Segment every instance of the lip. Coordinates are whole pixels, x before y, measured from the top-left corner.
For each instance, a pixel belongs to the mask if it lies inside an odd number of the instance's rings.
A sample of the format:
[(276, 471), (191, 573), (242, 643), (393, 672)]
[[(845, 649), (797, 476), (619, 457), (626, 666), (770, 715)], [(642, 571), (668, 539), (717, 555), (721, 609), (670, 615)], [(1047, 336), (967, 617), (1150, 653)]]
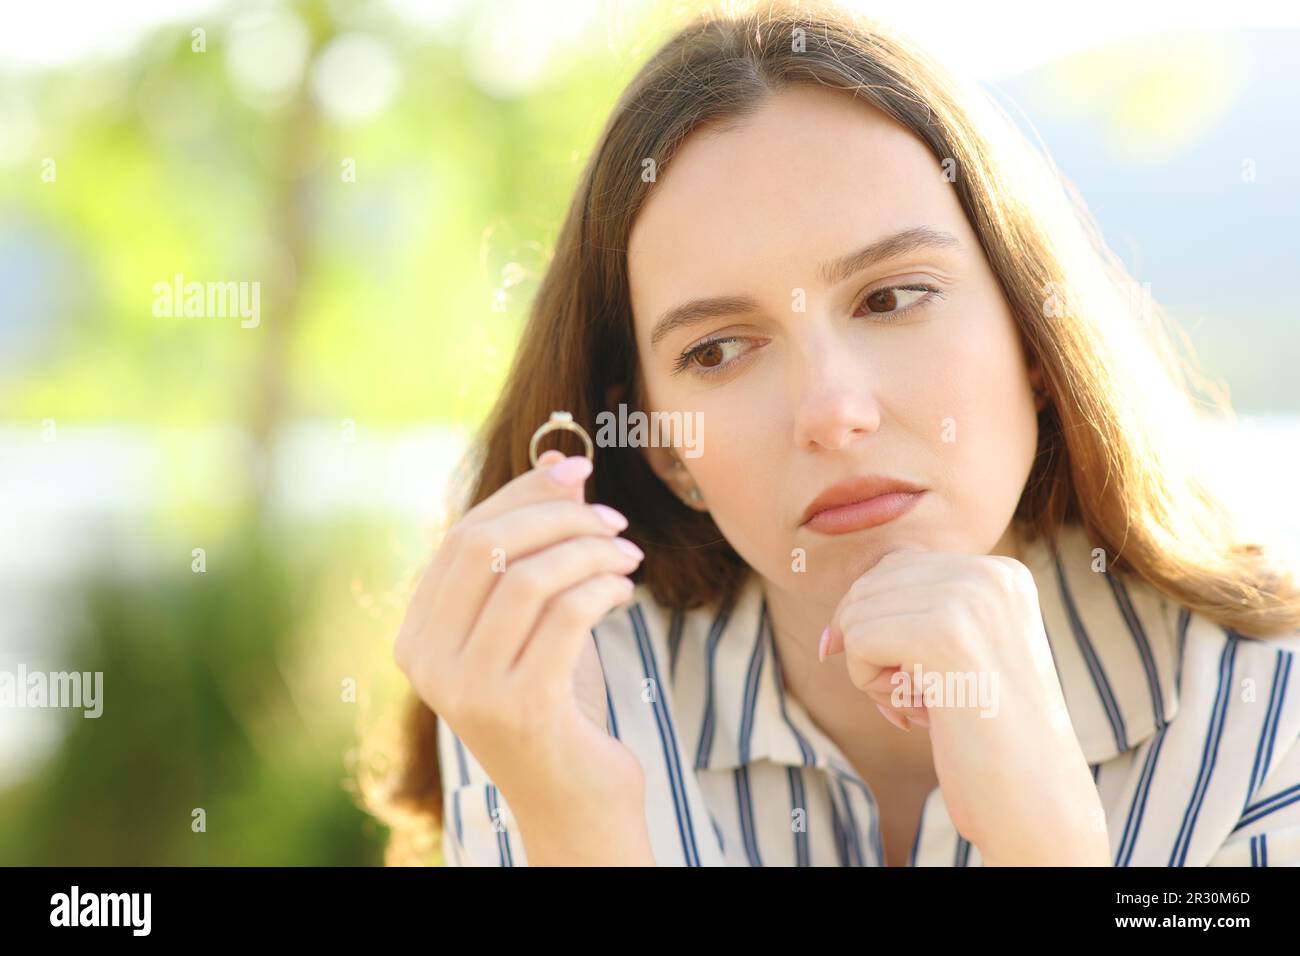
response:
[(815, 498), (804, 511), (800, 525), (816, 532), (830, 534), (842, 534), (877, 526), (900, 517), (915, 505), (926, 489), (918, 485), (888, 476), (870, 475), (843, 481), (829, 487)]

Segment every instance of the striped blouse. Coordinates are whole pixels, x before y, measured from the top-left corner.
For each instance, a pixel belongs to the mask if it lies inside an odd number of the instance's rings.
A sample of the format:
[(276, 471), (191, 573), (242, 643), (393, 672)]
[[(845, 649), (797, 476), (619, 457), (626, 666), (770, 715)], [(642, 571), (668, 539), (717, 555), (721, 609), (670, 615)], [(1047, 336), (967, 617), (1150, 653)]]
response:
[[(1074, 731), (1092, 771), (1105, 809), (1114, 866), (1300, 866), (1300, 674), (1295, 673), (1300, 633), (1259, 639), (1226, 629), (1176, 605), (1144, 583), (1095, 570), (1092, 547), (1079, 527), (1069, 527), (1054, 554), (1040, 538), (1021, 556), (1037, 583), (1042, 616)], [(646, 773), (646, 820), (657, 865), (714, 866), (884, 866), (879, 817), (872, 791), (794, 697), (786, 693), (760, 584), (753, 573), (730, 603), (686, 612), (657, 605), (643, 584), (592, 630), (608, 687), (608, 730), (637, 754)], [(443, 855), (446, 866), (527, 866), (521, 835), (502, 795), (445, 721), (439, 721), (439, 756), (444, 789)], [(909, 866), (980, 866), (980, 851), (954, 830), (938, 786), (928, 795), (908, 861)]]

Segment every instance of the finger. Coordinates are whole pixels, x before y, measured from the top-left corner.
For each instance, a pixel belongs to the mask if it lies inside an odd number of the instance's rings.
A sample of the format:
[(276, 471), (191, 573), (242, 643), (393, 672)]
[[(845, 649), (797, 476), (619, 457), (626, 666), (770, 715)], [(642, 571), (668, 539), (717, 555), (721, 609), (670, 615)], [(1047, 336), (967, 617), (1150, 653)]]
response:
[(912, 577), (903, 583), (893, 584), (888, 589), (866, 594), (860, 598), (843, 603), (833, 619), (834, 631), (838, 635), (837, 650), (843, 650), (843, 634), (856, 625), (869, 623), (872, 619), (906, 613), (917, 613), (932, 608), (937, 588), (942, 587), (929, 579)]
[(414, 589), (408, 602), (394, 645), (394, 656), (398, 658), (399, 664), (410, 644), (415, 642), (424, 631), (433, 606), (434, 597), (439, 583), (439, 576), (435, 571), (436, 552), (428, 560), (420, 573)]
[(566, 498), (577, 501), (584, 500), (585, 481), (592, 471), (593, 463), (583, 455), (562, 457), (558, 462), (550, 451), (539, 457), (537, 465), (508, 482), (473, 508), (465, 517), (472, 522), (489, 519), (524, 505), (541, 501)]
[[(930, 727), (930, 714), (921, 688), (916, 686), (909, 671), (899, 667), (887, 667), (879, 670), (876, 676), (860, 686), (854, 681), (872, 700), (887, 720), (903, 730), (911, 730), (911, 723), (926, 728)], [(854, 651), (851, 643), (850, 654)]]
[(523, 650), (515, 671), (530, 684), (534, 681), (553, 683), (572, 680), (584, 642), (592, 640), (592, 628), (615, 608), (628, 600), (634, 589), (633, 582), (623, 575), (602, 574), (575, 585), (559, 595), (548, 604)]
[(911, 728), (910, 723), (908, 718), (889, 706), (877, 702), (876, 707), (886, 721), (901, 730), (910, 732)]
[(926, 717), (928, 711), (924, 701), (924, 694), (922, 688), (916, 686), (909, 672), (897, 667), (883, 668), (878, 675), (861, 688), (878, 705), (885, 706), (895, 713), (914, 719)]
[(489, 556), (512, 562), (573, 537), (586, 536), (612, 537), (627, 528), (627, 519), (609, 506), (561, 500), (526, 505), (479, 525), (478, 529), (484, 541), (493, 545)]
[(561, 593), (589, 578), (601, 574), (627, 575), (640, 563), (639, 549), (624, 539), (586, 536), (565, 541), (518, 561), (498, 579), (464, 645), (462, 656), (468, 661), (496, 672), (513, 667), (547, 604)]
[[(417, 631), (424, 630), (424, 620), (435, 605), (435, 593), (447, 570), (455, 560), (456, 545), (460, 536), (459, 530), (455, 535), (445, 534), (421, 571), (407, 608), (407, 620), (403, 624), (403, 632), (410, 626)], [(564, 461), (564, 455), (555, 449), (548, 449), (537, 457), (537, 467), (544, 469)], [(463, 516), (457, 526), (466, 523), (472, 508)], [(485, 512), (478, 512), (477, 518), (482, 518)]]
[(844, 633), (845, 660), (849, 675), (855, 686), (863, 689), (879, 678), (881, 671), (890, 668), (898, 668), (910, 673), (927, 653), (921, 643), (923, 628), (928, 616), (923, 613), (901, 613), (876, 617), (847, 628)]
[[(435, 607), (445, 612), (439, 626), (446, 633), (464, 636), (476, 617), (492, 583), (491, 578), (483, 578), (481, 586), (464, 593), (453, 591), (456, 597), (447, 602), (448, 584), (464, 586), (464, 577), (452, 572), (457, 563), (467, 559), (468, 566), (489, 569), (490, 550), (508, 536), (492, 530), (476, 531), (477, 524), (500, 515), (508, 500), (545, 500), (545, 491), (550, 491), (552, 500), (585, 501), (582, 491), (582, 465), (568, 466), (577, 471), (558, 481), (550, 470), (566, 460), (559, 450), (549, 449), (538, 457), (537, 467), (509, 483), (495, 494), (469, 510), (443, 538), (419, 575), (393, 648), (394, 657), (405, 666), (413, 656), (458, 650), (461, 642), (450, 644), (436, 642), (430, 647), (426, 634), (430, 615)], [(531, 494), (520, 495), (517, 485), (525, 476), (534, 487)], [(512, 486), (517, 486), (509, 495), (500, 494)], [(435, 662), (434, 666), (440, 669), (446, 665)], [(606, 517), (617, 512), (609, 508)]]
[(569, 500), (583, 503), (586, 477), (591, 473), (592, 463), (583, 456), (555, 459), (553, 451), (549, 450), (538, 458), (537, 466), (509, 481), (491, 495), (468, 510), (444, 537), (430, 568), (436, 578), (456, 561), (461, 540), (479, 525), (519, 507), (548, 500)]
[(843, 652), (844, 623), (841, 619), (846, 609), (852, 605), (870, 598), (876, 584), (883, 581), (886, 575), (910, 565), (911, 561), (905, 558), (901, 562), (894, 557), (921, 553), (933, 554), (914, 547), (903, 547), (887, 553), (870, 569), (857, 579), (841, 599), (832, 615), (820, 644), (823, 658)]
[(878, 675), (861, 688), (872, 700), (878, 710), (887, 721), (901, 730), (910, 731), (913, 725), (929, 728), (929, 715), (921, 697), (915, 693), (916, 689), (907, 672), (897, 667), (882, 668)]
[(551, 500), (523, 506), (505, 514), (463, 529), (456, 539), (452, 565), (444, 571), (431, 599), (432, 605), (441, 608), (440, 628), (461, 638), (458, 648), (481, 613), (488, 596), (501, 578), (518, 560), (566, 540), (582, 536), (612, 537), (628, 526), (626, 518), (609, 507), (564, 500)]

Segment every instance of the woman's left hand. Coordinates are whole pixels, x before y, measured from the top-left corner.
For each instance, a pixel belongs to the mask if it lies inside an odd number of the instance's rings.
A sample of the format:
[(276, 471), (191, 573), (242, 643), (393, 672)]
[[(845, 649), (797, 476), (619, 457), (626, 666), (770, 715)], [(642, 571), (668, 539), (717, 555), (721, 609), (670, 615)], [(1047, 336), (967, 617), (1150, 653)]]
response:
[[(979, 849), (985, 865), (1111, 865), (1104, 811), (1092, 775), (1071, 724), (1043, 625), (1034, 578), (1024, 565), (1009, 557), (909, 550), (892, 551), (855, 581), (832, 617), (825, 654), (845, 653), (850, 681), (879, 704), (928, 721), (935, 769), (953, 827)], [(912, 686), (918, 666), (922, 685)]]

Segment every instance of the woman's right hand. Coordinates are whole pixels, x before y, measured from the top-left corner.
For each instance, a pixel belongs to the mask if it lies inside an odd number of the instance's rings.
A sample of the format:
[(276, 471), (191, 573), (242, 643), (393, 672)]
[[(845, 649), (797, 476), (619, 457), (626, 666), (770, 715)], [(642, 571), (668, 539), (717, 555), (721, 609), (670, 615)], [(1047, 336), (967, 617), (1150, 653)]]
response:
[(462, 739), (518, 816), (549, 820), (583, 806), (638, 806), (644, 786), (643, 770), (633, 752), (606, 731), (605, 690), (591, 628), (632, 593), (630, 574), (644, 557), (638, 548), (616, 535), (628, 522), (609, 507), (584, 503), (583, 487), (592, 465), (585, 457), (564, 458), (558, 451), (547, 451), (533, 467), (469, 510), (448, 532), (418, 584), (393, 648), (396, 662), (419, 695)]

